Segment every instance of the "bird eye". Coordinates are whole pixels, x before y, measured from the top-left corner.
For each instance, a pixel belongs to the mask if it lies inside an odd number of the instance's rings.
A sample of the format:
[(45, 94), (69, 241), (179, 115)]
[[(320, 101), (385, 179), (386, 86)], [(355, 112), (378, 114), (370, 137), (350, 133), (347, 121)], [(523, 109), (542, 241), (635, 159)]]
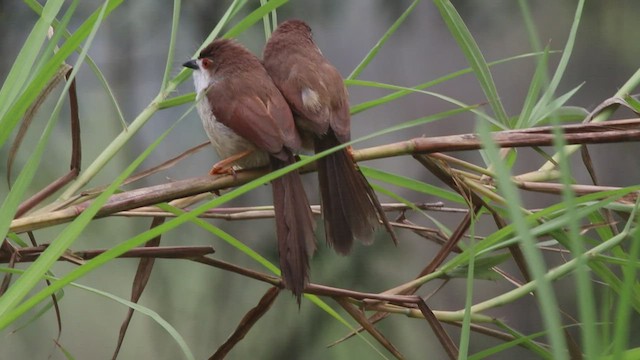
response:
[(206, 69), (207, 68), (209, 68), (211, 66), (212, 62), (213, 61), (208, 58), (202, 58), (201, 61), (201, 66)]

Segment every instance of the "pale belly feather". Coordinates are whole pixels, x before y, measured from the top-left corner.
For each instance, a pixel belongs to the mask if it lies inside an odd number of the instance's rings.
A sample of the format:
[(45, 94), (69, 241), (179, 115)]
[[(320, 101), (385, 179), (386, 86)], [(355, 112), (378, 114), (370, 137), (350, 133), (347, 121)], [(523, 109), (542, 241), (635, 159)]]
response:
[(249, 150), (254, 152), (250, 155), (242, 158), (234, 163), (238, 168), (254, 168), (266, 166), (269, 162), (269, 157), (267, 153), (261, 150), (256, 149), (254, 145), (223, 124), (217, 121), (206, 98), (203, 98), (198, 102), (197, 107), (205, 131), (220, 159), (222, 160), (234, 155)]

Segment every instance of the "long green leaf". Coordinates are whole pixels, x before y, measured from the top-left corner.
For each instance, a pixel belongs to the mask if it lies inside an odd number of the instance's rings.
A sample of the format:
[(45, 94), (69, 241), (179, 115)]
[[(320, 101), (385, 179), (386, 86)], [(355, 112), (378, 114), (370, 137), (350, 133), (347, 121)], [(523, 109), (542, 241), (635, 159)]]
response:
[(14, 308), (17, 303), (32, 289), (36, 282), (40, 280), (46, 271), (75, 240), (94, 217), (101, 207), (118, 188), (121, 183), (131, 174), (169, 133), (174, 128), (170, 128), (163, 134), (114, 180), (105, 191), (96, 198), (89, 207), (85, 210), (55, 238), (51, 244), (25, 272), (23, 276), (10, 288), (0, 300), (0, 329), (5, 328), (17, 318), (60, 289), (65, 285), (87, 273), (94, 268), (88, 264), (102, 264), (98, 259), (102, 260), (106, 256), (98, 257), (77, 268), (59, 280), (55, 281), (51, 285)]
[(536, 68), (527, 94), (525, 98), (524, 103), (516, 124), (514, 128), (519, 129), (527, 127), (531, 124), (531, 115), (545, 80), (548, 60), (549, 48), (547, 45), (542, 56), (539, 57)]
[(3, 119), (6, 114), (23, 87), (25, 82), (31, 73), (38, 54), (46, 38), (49, 27), (62, 7), (64, 0), (53, 0), (47, 2), (40, 17), (29, 34), (10, 70), (0, 91), (0, 148), (8, 136), (4, 132), (9, 132), (14, 128), (9, 126), (10, 122)]
[[(414, 91), (402, 90), (384, 96), (377, 99), (366, 101), (362, 103), (351, 106), (350, 110), (352, 115), (365, 111), (374, 107), (383, 105), (412, 93)], [(410, 89), (422, 90), (440, 84), (458, 77), (472, 72), (473, 68), (467, 68), (449, 74), (425, 83), (414, 86)], [(527, 54), (519, 55), (487, 63), (489, 67), (512, 61), (540, 55), (542, 53), (533, 53)], [(351, 80), (346, 80), (345, 83), (348, 87)]]
[(226, 33), (222, 36), (226, 38), (231, 38), (235, 37), (262, 19), (265, 15), (288, 2), (288, 0), (271, 0), (263, 6), (261, 6), (248, 15)]
[[(345, 80), (345, 84), (349, 86), (358, 86), (378, 88), (400, 91), (407, 91), (432, 96), (463, 108), (469, 107), (469, 105), (451, 97), (437, 93), (414, 88), (405, 87), (372, 81), (354, 80)], [(479, 109), (471, 109), (470, 111), (501, 129), (508, 130), (505, 126)]]
[[(102, 204), (94, 204), (93, 209), (82, 214), (60, 234), (35, 262), (29, 267), (25, 273), (0, 299), (0, 319), (19, 302), (26, 296), (59, 257), (72, 243), (99, 209)], [(57, 103), (43, 136), (42, 140), (37, 144), (37, 149), (31, 157), (28, 164), (18, 177), (18, 182), (10, 194), (13, 200), (12, 194), (18, 189), (24, 191), (23, 187), (30, 183), (40, 160), (49, 136), (57, 119), (57, 115), (61, 108), (66, 93), (71, 84), (70, 80), (66, 85), (62, 95)], [(72, 72), (69, 77), (71, 81), (74, 78), (99, 27), (106, 12), (108, 3), (105, 3), (95, 19), (87, 39), (87, 46), (80, 55)], [(109, 194), (104, 196), (103, 203), (108, 199)], [(0, 234), (4, 234), (6, 230), (2, 230)]]
[(577, 33), (578, 27), (579, 26), (585, 1), (584, 0), (580, 0), (577, 7), (567, 41), (563, 50), (561, 58), (555, 72), (547, 89), (542, 96), (540, 100), (533, 110), (532, 118), (535, 119), (541, 117), (541, 113), (546, 112), (546, 108), (551, 101), (557, 89), (564, 74), (573, 50)]
[[(101, 11), (95, 11), (64, 44), (59, 50), (42, 68), (29, 84), (20, 96), (10, 108), (5, 115), (0, 118), (0, 146), (2, 146), (20, 119), (41, 91), (56, 73), (62, 63), (89, 35)], [(105, 17), (123, 1), (121, 0), (109, 0), (106, 5)]]
[(347, 78), (349, 80), (356, 79), (360, 74), (366, 67), (375, 57), (382, 47), (387, 41), (395, 32), (408, 16), (408, 15), (412, 13), (416, 6), (419, 4), (420, 0), (414, 0), (413, 2), (401, 15), (392, 25), (377, 43), (371, 49), (368, 53)]
[(527, 264), (534, 280), (537, 281), (536, 298), (540, 305), (543, 321), (549, 334), (552, 352), (556, 360), (568, 359), (566, 342), (561, 327), (559, 308), (550, 281), (545, 277), (546, 267), (541, 251), (537, 248), (531, 229), (522, 213), (521, 199), (512, 181), (508, 169), (501, 160), (497, 147), (492, 141), (488, 127), (485, 122), (478, 122), (478, 129), (487, 155), (494, 165), (500, 192), (506, 200), (510, 218), (521, 240), (520, 241)]
[[(198, 226), (218, 237), (245, 254), (276, 275), (281, 276), (280, 269), (254, 250), (231, 235), (219, 228), (195, 216), (191, 221)], [(344, 318), (337, 313), (325, 302), (316, 295), (308, 294), (304, 294), (304, 297), (339, 321), (351, 331), (356, 331)], [(184, 210), (176, 208), (168, 204), (161, 204), (157, 206), (164, 210), (172, 213), (177, 216), (185, 214)], [(379, 353), (375, 346), (359, 333), (358, 336), (368, 344), (373, 349)]]
[(465, 200), (458, 194), (427, 183), (410, 178), (387, 172), (381, 170), (363, 166), (359, 167), (366, 176), (380, 181), (424, 194), (430, 195), (443, 200), (454, 202), (461, 204), (465, 204)]
[[(87, 55), (85, 62), (92, 70), (108, 95), (113, 105), (119, 120), (125, 130), (126, 128), (126, 122), (121, 109), (115, 97), (115, 95), (109, 83), (91, 56)], [(71, 37), (71, 34), (61, 22), (54, 20), (53, 25), (57, 35), (61, 33), (67, 38)], [(41, 14), (42, 10), (42, 6), (34, 0), (24, 0), (27, 5), (37, 14)], [(76, 50), (78, 53), (82, 51), (82, 47), (80, 45)]]
[[(76, 283), (70, 283), (69, 285), (85, 291), (90, 292), (109, 299), (131, 308), (148, 317), (164, 328), (170, 336), (174, 339), (185, 355), (186, 359), (194, 359), (193, 355), (186, 342), (176, 329), (160, 315), (151, 309), (146, 307), (101, 290)], [(5, 272), (15, 274), (24, 274), (24, 270), (9, 268), (0, 268), (0, 272)], [(45, 275), (44, 278), (51, 281), (59, 280), (59, 278), (51, 275)], [(60, 297), (57, 293), (58, 301)]]
[(498, 93), (487, 63), (472, 35), (462, 19), (454, 7), (449, 0), (434, 0), (434, 1), (440, 12), (443, 19), (466, 58), (474, 72), (498, 120), (506, 126), (509, 124), (509, 119), (503, 106)]
[(168, 52), (167, 53), (167, 59), (161, 87), (161, 91), (165, 89), (169, 80), (173, 66), (174, 57), (175, 49), (175, 44), (177, 36), (179, 25), (180, 14), (181, 4), (181, 0), (174, 0), (173, 7), (172, 20)]
[[(613, 350), (614, 358), (618, 359), (622, 358), (624, 351), (628, 348), (631, 334), (633, 314), (632, 311), (632, 300), (635, 295), (633, 289), (638, 283), (638, 277), (637, 277), (640, 255), (640, 227), (636, 227), (635, 231), (630, 236), (631, 243), (629, 253), (628, 261), (622, 268), (624, 281), (623, 291), (619, 294), (619, 298), (615, 308), (614, 329), (614, 338)], [(636, 224), (640, 223), (640, 215), (636, 219)]]

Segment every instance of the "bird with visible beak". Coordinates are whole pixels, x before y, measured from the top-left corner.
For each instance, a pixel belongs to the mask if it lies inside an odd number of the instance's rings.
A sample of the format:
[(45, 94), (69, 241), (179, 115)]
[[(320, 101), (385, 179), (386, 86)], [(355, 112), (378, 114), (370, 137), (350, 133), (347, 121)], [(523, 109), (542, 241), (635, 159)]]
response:
[[(313, 149), (319, 153), (350, 141), (350, 116), (347, 90), (342, 77), (335, 67), (328, 62), (314, 42), (310, 27), (302, 20), (290, 20), (284, 22), (274, 31), (263, 52), (263, 63), (267, 71), (286, 99), (293, 113), (296, 125), (302, 137), (304, 147)], [(372, 188), (355, 163), (348, 148), (344, 148), (317, 160), (317, 169), (321, 195), (321, 202), (327, 243), (341, 254), (349, 254), (355, 238), (367, 244), (373, 241), (374, 229), (382, 222), (393, 241), (397, 244), (397, 240), (390, 224)]]
[[(197, 109), (211, 143), (222, 160), (214, 165), (210, 174), (232, 173), (234, 168), (253, 168), (270, 166), (274, 171), (296, 162), (294, 153), (301, 148), (301, 139), (296, 129), (290, 108), (258, 58), (242, 45), (232, 40), (217, 39), (203, 49), (196, 60), (187, 61), (182, 65), (194, 70), (193, 76), (197, 97)], [(298, 170), (294, 170), (272, 181), (273, 196), (280, 265), (285, 286), (297, 297), (298, 303), (309, 278), (309, 258), (315, 250), (314, 220)]]

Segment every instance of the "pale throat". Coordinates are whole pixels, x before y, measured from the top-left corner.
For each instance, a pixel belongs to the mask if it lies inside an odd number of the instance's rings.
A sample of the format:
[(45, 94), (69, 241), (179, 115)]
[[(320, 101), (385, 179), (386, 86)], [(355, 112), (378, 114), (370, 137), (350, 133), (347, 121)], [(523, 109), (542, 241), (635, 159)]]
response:
[(208, 89), (213, 84), (222, 80), (222, 78), (218, 76), (213, 76), (207, 71), (200, 69), (193, 71), (193, 78), (195, 90), (199, 99), (204, 95), (202, 93)]
[(203, 92), (213, 83), (211, 76), (209, 76), (208, 72), (200, 70), (193, 71), (193, 77), (196, 94), (201, 98)]

